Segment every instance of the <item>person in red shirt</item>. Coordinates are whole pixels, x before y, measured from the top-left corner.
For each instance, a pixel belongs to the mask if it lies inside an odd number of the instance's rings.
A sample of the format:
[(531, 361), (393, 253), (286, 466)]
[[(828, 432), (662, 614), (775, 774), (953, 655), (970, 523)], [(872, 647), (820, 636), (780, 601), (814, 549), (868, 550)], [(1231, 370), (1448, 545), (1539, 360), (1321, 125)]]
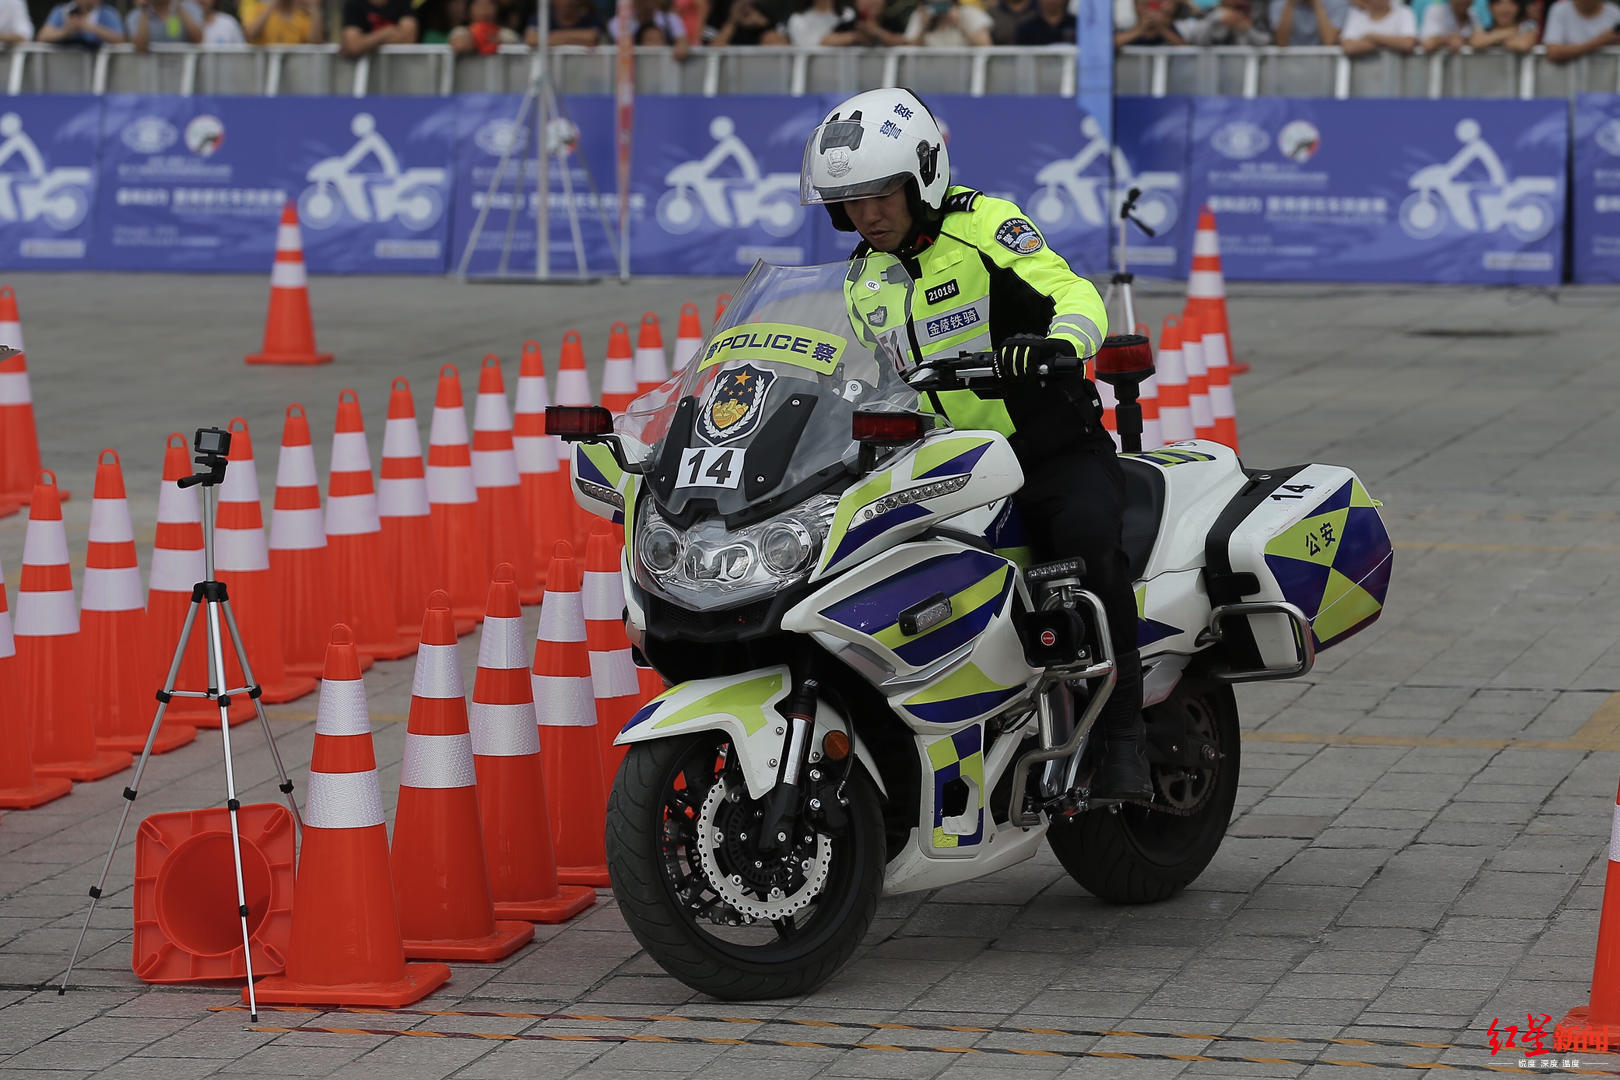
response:
[(517, 42), (516, 34), (499, 24), (497, 20), (497, 5), (495, 0), (471, 0), (469, 11), (469, 25), (455, 28), (449, 36), (449, 43), (454, 53), (488, 55), (496, 53), (501, 44)]

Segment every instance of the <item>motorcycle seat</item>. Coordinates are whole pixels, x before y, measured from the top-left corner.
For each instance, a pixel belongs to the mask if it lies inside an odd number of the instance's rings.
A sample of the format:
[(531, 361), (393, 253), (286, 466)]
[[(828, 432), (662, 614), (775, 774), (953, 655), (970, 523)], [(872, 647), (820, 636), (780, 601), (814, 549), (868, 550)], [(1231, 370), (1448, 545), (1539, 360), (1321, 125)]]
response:
[(1125, 477), (1125, 501), (1122, 532), (1123, 547), (1128, 560), (1131, 580), (1140, 580), (1144, 574), (1158, 534), (1164, 510), (1166, 493), (1163, 473), (1154, 465), (1123, 455), (1120, 462)]

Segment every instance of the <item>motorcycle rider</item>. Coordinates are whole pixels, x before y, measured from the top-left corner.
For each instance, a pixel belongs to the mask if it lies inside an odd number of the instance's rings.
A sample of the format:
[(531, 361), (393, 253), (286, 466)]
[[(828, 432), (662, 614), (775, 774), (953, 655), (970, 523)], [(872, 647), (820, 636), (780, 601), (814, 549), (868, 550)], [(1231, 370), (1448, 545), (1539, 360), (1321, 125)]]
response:
[[(945, 138), (927, 107), (907, 88), (886, 88), (859, 93), (833, 109), (807, 140), (801, 173), (801, 203), (825, 204), (835, 228), (863, 237), (852, 259), (883, 251), (899, 258), (915, 284), (909, 303), (911, 343), (922, 357), (993, 349), (999, 395), (963, 390), (929, 394), (932, 406), (957, 428), (995, 430), (1007, 436), (1025, 473), (1024, 486), (1015, 498), (1037, 560), (1082, 557), (1087, 586), (1099, 596), (1107, 613), (1117, 665), (1117, 684), (1098, 721), (1103, 754), (1092, 784), (1093, 797), (1149, 799), (1153, 791), (1144, 751), (1136, 607), (1122, 539), (1124, 480), (1094, 385), (1080, 374), (1038, 376), (1039, 366), (1058, 357), (1090, 357), (1106, 334), (1106, 311), (1093, 284), (1075, 275), (1016, 204), (952, 185)], [(879, 306), (863, 316), (874, 328), (888, 322), (890, 312)]]

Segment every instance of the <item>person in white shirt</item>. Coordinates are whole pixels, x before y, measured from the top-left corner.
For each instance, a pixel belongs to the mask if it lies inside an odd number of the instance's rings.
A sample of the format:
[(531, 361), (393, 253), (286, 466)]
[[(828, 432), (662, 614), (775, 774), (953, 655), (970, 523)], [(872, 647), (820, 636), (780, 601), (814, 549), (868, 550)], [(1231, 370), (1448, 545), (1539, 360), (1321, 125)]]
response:
[(1567, 62), (1610, 45), (1620, 44), (1620, 34), (1615, 30), (1620, 24), (1620, 6), (1606, 0), (1558, 0), (1548, 10), (1543, 38), (1547, 60), (1558, 63)]
[(1470, 48), (1476, 52), (1489, 48), (1499, 46), (1511, 52), (1522, 54), (1530, 51), (1538, 42), (1540, 26), (1528, 12), (1528, 0), (1491, 0), (1490, 11), (1492, 24), (1489, 29), (1476, 29), (1468, 41)]
[(1419, 36), (1424, 52), (1435, 52), (1444, 49), (1457, 52), (1466, 44), (1472, 44), (1472, 38), (1483, 29), (1472, 14), (1472, 0), (1431, 0), (1423, 14)]
[(1390, 0), (1360, 0), (1351, 9), (1341, 30), (1340, 43), (1344, 54), (1352, 57), (1372, 55), (1382, 49), (1405, 54), (1413, 53), (1417, 44), (1417, 26), (1412, 11), (1402, 1), (1392, 5)]
[(0, 44), (14, 44), (27, 42), (33, 40), (34, 28), (24, 0), (0, 0)]
[(837, 0), (812, 0), (788, 18), (785, 28), (789, 43), (795, 47), (810, 47), (822, 45), (824, 41), (838, 26), (855, 18), (854, 8), (842, 7)]
[(216, 11), (217, 0), (197, 0), (204, 14), (202, 42), (203, 46), (240, 45), (245, 43), (244, 33), (240, 24), (232, 14)]
[(981, 8), (968, 6), (953, 0), (927, 0), (915, 9), (907, 26), (905, 36), (909, 44), (937, 47), (990, 46), (993, 21), (990, 15)]

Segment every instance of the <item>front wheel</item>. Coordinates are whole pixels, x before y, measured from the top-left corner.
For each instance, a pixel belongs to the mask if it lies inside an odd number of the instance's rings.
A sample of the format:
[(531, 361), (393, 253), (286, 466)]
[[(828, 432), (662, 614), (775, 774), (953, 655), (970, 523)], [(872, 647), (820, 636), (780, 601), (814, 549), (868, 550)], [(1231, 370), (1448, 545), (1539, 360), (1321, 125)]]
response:
[(1240, 762), (1238, 713), (1231, 687), (1218, 684), (1190, 694), (1179, 689), (1165, 702), (1146, 711), (1150, 742), (1182, 755), (1179, 761), (1151, 761), (1155, 792), (1152, 808), (1127, 803), (1115, 809), (1099, 809), (1056, 821), (1048, 831), (1048, 841), (1063, 867), (1078, 884), (1105, 901), (1123, 904), (1149, 903), (1169, 898), (1195, 880), (1212, 859), (1225, 834), (1237, 793)]
[(627, 924), (651, 957), (668, 972), (695, 990), (726, 1000), (763, 999), (802, 995), (824, 983), (848, 960), (872, 921), (881, 889), (885, 854), (883, 827), (877, 792), (860, 768), (855, 769), (844, 790), (850, 802), (848, 824), (837, 836), (818, 831), (802, 816), (785, 850), (763, 855), (758, 849), (758, 827), (766, 805), (749, 797), (738, 769), (728, 763), (733, 751), (724, 733), (714, 731), (632, 745), (619, 771), (607, 808), (606, 850), (613, 890)]

